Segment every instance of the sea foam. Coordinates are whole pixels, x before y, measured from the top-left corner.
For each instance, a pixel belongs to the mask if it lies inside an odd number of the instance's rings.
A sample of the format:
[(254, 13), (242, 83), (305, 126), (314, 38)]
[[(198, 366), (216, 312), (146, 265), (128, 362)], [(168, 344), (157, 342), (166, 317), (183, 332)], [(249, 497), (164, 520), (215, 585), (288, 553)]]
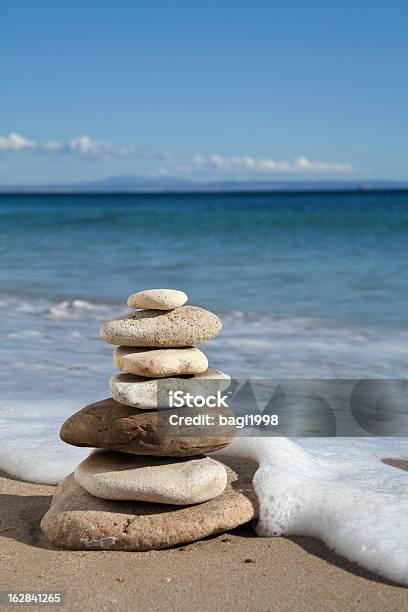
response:
[(408, 585), (408, 474), (402, 470), (384, 463), (381, 459), (392, 458), (408, 459), (408, 440), (403, 438), (397, 439), (344, 439), (322, 438), (292, 440), (281, 438), (237, 438), (230, 446), (217, 454), (227, 453), (254, 458), (260, 466), (254, 477), (253, 484), (260, 503), (260, 514), (256, 532), (261, 536), (292, 535), (312, 536), (320, 539), (338, 553), (376, 573), (396, 582)]
[(56, 484), (75, 469), (76, 465), (89, 454), (90, 449), (82, 449), (67, 445), (60, 440), (59, 431), (63, 421), (78, 409), (78, 405), (61, 401), (57, 403), (50, 401), (14, 402), (12, 406), (4, 403), (0, 408), (0, 469), (17, 478), (31, 482), (47, 484)]

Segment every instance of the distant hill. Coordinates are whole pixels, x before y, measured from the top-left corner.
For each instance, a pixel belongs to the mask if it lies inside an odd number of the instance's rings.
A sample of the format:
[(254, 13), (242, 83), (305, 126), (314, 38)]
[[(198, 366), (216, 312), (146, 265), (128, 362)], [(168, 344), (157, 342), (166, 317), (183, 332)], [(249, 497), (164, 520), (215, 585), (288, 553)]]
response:
[(379, 190), (397, 190), (408, 189), (408, 181), (353, 181), (315, 180), (293, 181), (271, 180), (231, 180), (203, 182), (186, 180), (174, 177), (125, 177), (113, 177), (97, 181), (16, 186), (10, 185), (0, 185), (0, 193), (181, 193), (200, 193), (247, 192), (290, 191), (325, 191), (358, 190), (362, 191)]

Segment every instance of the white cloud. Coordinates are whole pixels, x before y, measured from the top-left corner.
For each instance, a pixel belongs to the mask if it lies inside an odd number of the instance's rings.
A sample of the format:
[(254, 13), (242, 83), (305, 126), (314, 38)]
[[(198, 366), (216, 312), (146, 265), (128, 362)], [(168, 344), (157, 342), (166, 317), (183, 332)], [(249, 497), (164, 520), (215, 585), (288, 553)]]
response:
[(35, 143), (32, 141), (12, 131), (8, 136), (0, 136), (0, 151), (18, 151), (26, 149), (35, 147)]
[(302, 171), (323, 172), (348, 172), (352, 170), (352, 166), (347, 163), (336, 163), (316, 161), (311, 161), (304, 157), (299, 157), (294, 160), (295, 164), (295, 168)]
[(175, 159), (173, 162), (173, 169), (179, 172), (211, 172), (240, 174), (245, 173), (260, 174), (293, 173), (340, 173), (349, 172), (353, 170), (352, 166), (347, 163), (337, 163), (308, 160), (306, 157), (297, 157), (292, 161), (278, 161), (266, 158), (254, 158), (249, 156), (241, 157), (224, 157), (217, 154), (206, 156), (200, 154), (196, 154), (189, 157), (187, 156), (183, 159)]
[(134, 146), (127, 146), (123, 147), (114, 145), (110, 141), (94, 140), (85, 135), (70, 141), (65, 145), (62, 145), (62, 148), (66, 153), (77, 154), (81, 156), (85, 156), (103, 159), (108, 159), (114, 157), (131, 157), (137, 155), (138, 151)]
[(80, 136), (65, 143), (55, 140), (50, 140), (43, 142), (37, 142), (28, 139), (16, 133), (13, 132), (6, 136), (0, 136), (0, 151), (6, 152), (19, 151), (29, 149), (40, 152), (65, 156), (74, 156), (87, 158), (104, 159), (108, 159), (114, 157), (130, 157), (137, 155), (137, 149), (132, 146), (123, 147), (115, 146), (109, 141), (93, 140), (87, 135)]
[(114, 145), (111, 141), (99, 140), (93, 140), (86, 134), (64, 143), (56, 140), (50, 140), (43, 142), (36, 142), (14, 132), (6, 136), (0, 136), (0, 152), (17, 152), (27, 150), (34, 152), (67, 158), (78, 158), (100, 160), (108, 160), (114, 158), (135, 158), (155, 161), (161, 164), (156, 173), (165, 174), (180, 174), (197, 175), (208, 174), (240, 176), (282, 174), (326, 174), (351, 172), (354, 168), (348, 163), (313, 161), (303, 156), (296, 157), (291, 161), (279, 161), (267, 158), (257, 158), (249, 156), (241, 156), (225, 157), (215, 153), (210, 155), (194, 154), (182, 154), (172, 151), (139, 148), (133, 145), (123, 146)]

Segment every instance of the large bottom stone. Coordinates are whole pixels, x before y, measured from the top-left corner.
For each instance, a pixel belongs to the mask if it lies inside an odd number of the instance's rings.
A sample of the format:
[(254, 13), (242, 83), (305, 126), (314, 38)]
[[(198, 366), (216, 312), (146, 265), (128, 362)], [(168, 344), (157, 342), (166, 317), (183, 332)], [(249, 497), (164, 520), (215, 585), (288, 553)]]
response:
[(193, 541), (215, 534), (230, 530), (255, 518), (258, 513), (257, 499), (252, 487), (252, 479), (256, 466), (254, 462), (237, 458), (222, 457), (222, 462), (226, 467), (228, 475), (228, 484), (224, 492), (218, 497), (198, 505), (177, 507), (168, 505), (145, 502), (106, 501), (92, 496), (79, 486), (75, 481), (73, 475), (68, 476), (58, 487), (55, 493), (51, 507), (44, 517), (41, 523), (42, 530), (53, 545), (74, 550), (111, 550), (142, 551), (164, 548)]

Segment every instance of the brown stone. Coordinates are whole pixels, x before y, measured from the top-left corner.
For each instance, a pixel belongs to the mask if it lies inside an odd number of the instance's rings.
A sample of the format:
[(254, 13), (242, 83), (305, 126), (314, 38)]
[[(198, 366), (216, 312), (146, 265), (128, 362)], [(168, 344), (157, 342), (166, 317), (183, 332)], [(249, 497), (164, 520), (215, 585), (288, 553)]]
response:
[(55, 493), (51, 507), (44, 517), (41, 523), (42, 530), (54, 546), (77, 550), (111, 550), (142, 551), (164, 548), (194, 541), (211, 535), (228, 531), (251, 520), (257, 516), (258, 509), (257, 500), (251, 484), (256, 465), (251, 461), (238, 458), (222, 457), (222, 462), (226, 467), (228, 475), (228, 484), (225, 490), (220, 496), (198, 505), (177, 507), (168, 505), (146, 502), (128, 502), (103, 500), (92, 496), (79, 486), (71, 475), (60, 484)]
[[(121, 404), (110, 398), (89, 405), (70, 417), (62, 426), (60, 434), (62, 441), (77, 446), (85, 446), (103, 448), (141, 455), (166, 456), (192, 456), (214, 451), (224, 447), (231, 442), (235, 434), (235, 426), (217, 426), (219, 410), (184, 408), (153, 411), (144, 411)], [(175, 425), (169, 425), (169, 418), (172, 414), (178, 417), (206, 415), (215, 419), (214, 423), (206, 426), (202, 423), (189, 425), (181, 422)], [(223, 415), (228, 416), (233, 415), (229, 410), (223, 408)]]

